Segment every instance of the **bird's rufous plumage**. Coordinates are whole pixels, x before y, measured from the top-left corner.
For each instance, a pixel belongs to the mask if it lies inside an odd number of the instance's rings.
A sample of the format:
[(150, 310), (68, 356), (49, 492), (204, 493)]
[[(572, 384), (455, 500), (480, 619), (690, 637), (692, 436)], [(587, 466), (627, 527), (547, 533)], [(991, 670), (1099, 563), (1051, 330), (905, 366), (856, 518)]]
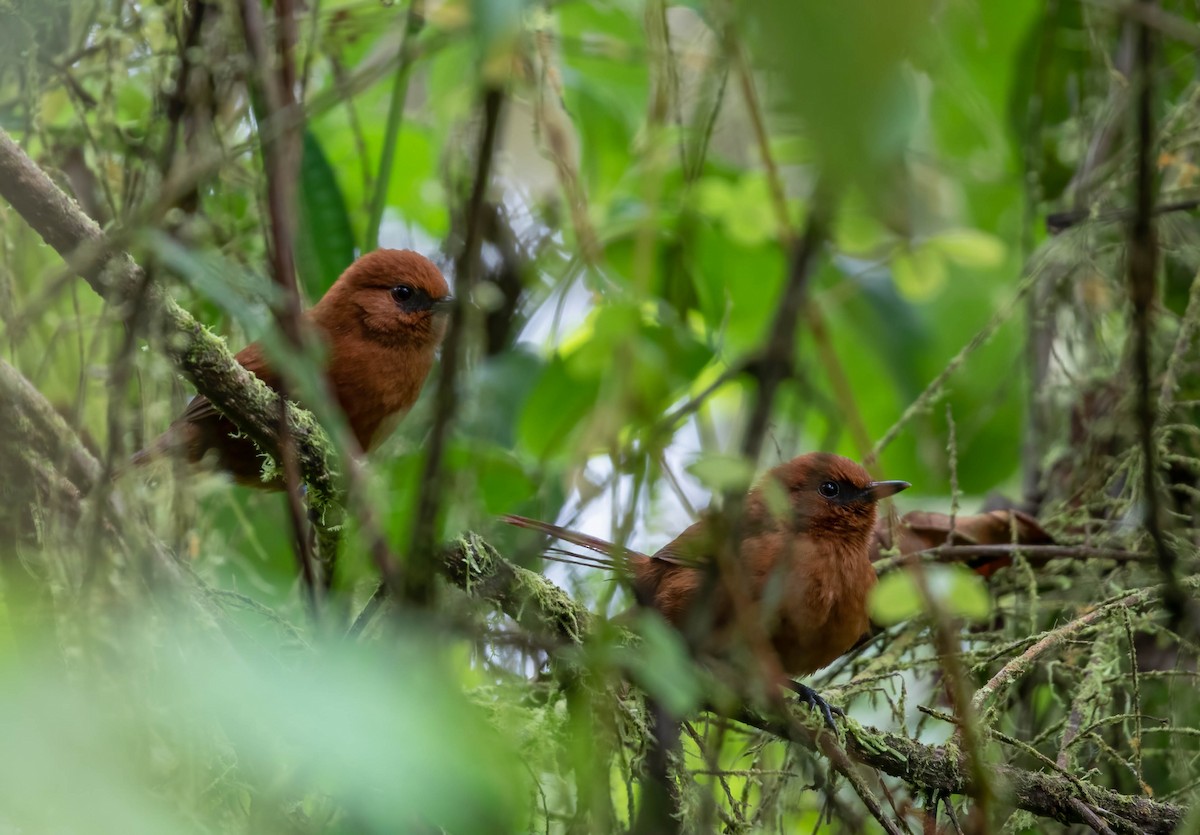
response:
[[(367, 452), (382, 441), (417, 400), (447, 326), (445, 313), (451, 300), (448, 284), (436, 266), (424, 256), (408, 250), (379, 249), (354, 260), (304, 318), (325, 344), (327, 381), (359, 446)], [(261, 482), (259, 452), (250, 440), (237, 436), (236, 427), (203, 396), (197, 395), (163, 436), (133, 458), (135, 464), (177, 448), (193, 463), (215, 451), (218, 465), (242, 484), (278, 489), (281, 484)], [(253, 343), (236, 354), (237, 361), (271, 388), (279, 391), (282, 378), (267, 360), (261, 344)]]
[[(824, 667), (851, 648), (868, 629), (867, 598), (877, 578), (869, 556), (876, 516), (876, 502), (910, 486), (903, 481), (874, 481), (865, 469), (848, 458), (824, 453), (808, 453), (773, 468), (747, 496), (736, 559), (737, 568), (785, 673), (802, 676)], [(709, 654), (727, 655), (736, 639), (735, 614), (728, 581), (709, 582), (721, 541), (719, 526), (706, 516), (651, 556), (627, 551), (624, 557), (640, 600), (649, 602), (666, 620), (685, 633), (701, 618), (709, 627), (698, 648)], [(536, 529), (593, 550), (615, 555), (615, 546), (556, 526), (510, 515), (505, 520), (518, 526)], [(702, 614), (694, 610), (705, 598), (711, 608)], [(702, 594), (711, 585), (712, 596)]]

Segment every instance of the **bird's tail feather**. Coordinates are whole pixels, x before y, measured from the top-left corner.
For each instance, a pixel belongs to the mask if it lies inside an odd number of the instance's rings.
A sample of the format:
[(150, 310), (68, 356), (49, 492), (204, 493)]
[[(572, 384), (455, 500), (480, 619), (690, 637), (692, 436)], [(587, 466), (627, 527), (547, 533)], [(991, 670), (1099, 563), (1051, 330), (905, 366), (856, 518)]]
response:
[(146, 446), (132, 454), (124, 463), (118, 464), (113, 468), (111, 479), (114, 482), (131, 470), (147, 466), (164, 457), (173, 454), (178, 446), (180, 440), (169, 430), (156, 438)]
[(543, 555), (548, 559), (565, 563), (620, 571), (624, 560), (631, 558), (649, 559), (646, 555), (632, 549), (622, 548), (611, 542), (549, 523), (513, 514), (505, 514), (500, 517), (502, 521), (514, 526), (537, 531), (602, 555), (607, 559), (601, 559), (556, 548), (551, 548)]

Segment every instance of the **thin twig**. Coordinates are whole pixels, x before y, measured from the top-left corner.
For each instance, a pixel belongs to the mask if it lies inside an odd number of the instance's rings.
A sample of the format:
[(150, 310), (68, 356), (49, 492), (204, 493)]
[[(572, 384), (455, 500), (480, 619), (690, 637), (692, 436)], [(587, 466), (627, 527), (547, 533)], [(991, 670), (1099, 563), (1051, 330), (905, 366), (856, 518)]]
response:
[[(267, 177), (267, 198), (270, 223), (268, 239), (273, 281), (280, 290), (281, 304), (272, 310), (276, 322), (291, 350), (303, 351), (302, 323), (299, 292), (296, 280), (293, 244), (296, 171), (299, 165), (300, 136), (301, 124), (289, 124), (288, 128), (262, 138)], [(271, 72), (272, 61), (267, 46), (265, 28), (259, 0), (242, 0), (240, 7), (247, 50), (252, 66), (257, 67), (260, 108), (259, 122), (272, 123), (279, 112), (294, 105), (295, 74), (294, 55), (296, 28), (292, 0), (275, 0), (278, 75)], [(289, 387), (281, 380), (279, 415), (279, 442), (285, 489), (296, 557), (312, 615), (317, 613), (317, 577), (301, 494), (295, 446), (287, 424), (285, 400)], [(325, 554), (325, 583), (332, 582), (333, 555)]]
[(187, 95), (194, 63), (191, 56), (194, 49), (198, 46), (209, 6), (208, 0), (189, 0), (186, 14), (186, 30), (180, 39), (179, 58), (179, 68), (172, 91), (166, 99), (164, 108), (167, 121), (167, 134), (160, 157), (160, 167), (163, 177), (167, 177), (174, 163), (178, 146), (178, 137), (181, 121), (187, 109)]
[[(1018, 678), (1030, 669), (1031, 665), (1043, 655), (1119, 609), (1140, 607), (1162, 597), (1167, 587), (1162, 585), (1138, 590), (1102, 604), (1081, 616), (1045, 633), (1021, 655), (1009, 661), (984, 685), (977, 690), (972, 699), (972, 706), (977, 711), (994, 709), (988, 705)], [(1191, 576), (1180, 581), (1180, 585), (1193, 589), (1200, 585), (1200, 576)]]
[[(954, 720), (960, 729), (968, 770), (977, 789), (979, 828), (981, 833), (991, 832), (995, 792), (983, 757), (979, 711), (972, 704), (967, 684), (968, 678), (960, 653), (959, 635), (939, 597), (933, 593), (923, 561), (915, 556), (905, 563), (918, 590), (922, 606), (932, 625), (934, 642), (954, 713)], [(955, 431), (951, 410), (947, 405), (948, 439), (947, 449), (950, 469), (951, 502), (950, 535), (953, 535), (958, 505), (957, 449)]]
[[(1133, 219), (1136, 213), (1135, 209), (1121, 208), (1101, 210), (1090, 207), (1048, 214), (1045, 219), (1046, 230), (1052, 235), (1061, 233), (1084, 222), (1127, 222)], [(1191, 198), (1154, 205), (1151, 211), (1154, 216), (1179, 212), (1192, 211), (1200, 208), (1200, 198)]]
[(411, 69), (415, 53), (412, 42), (418, 37), (424, 25), (423, 0), (410, 0), (401, 37), (399, 61), (394, 78), (385, 130), (385, 135), (371, 202), (365, 244), (367, 252), (379, 247), (379, 233), (387, 201), (397, 144), (403, 120)]
[(1012, 559), (1019, 555), (1036, 565), (1041, 565), (1053, 559), (1087, 560), (1091, 559), (1110, 560), (1121, 563), (1151, 562), (1155, 559), (1153, 555), (1133, 552), (1122, 549), (1075, 545), (1026, 545), (1018, 543), (980, 545), (942, 545), (910, 553), (886, 557), (874, 562), (877, 573), (883, 573), (908, 564), (909, 560), (919, 559), (924, 562), (940, 562), (955, 563), (975, 559), (982, 560), (983, 564), (1000, 559)]
[(1116, 835), (1108, 825), (1104, 823), (1090, 806), (1078, 798), (1072, 798), (1070, 802), (1087, 825), (1093, 828), (1098, 835)]
[(1122, 617), (1126, 640), (1129, 652), (1131, 691), (1131, 710), (1134, 722), (1134, 737), (1132, 746), (1137, 779), (1145, 787), (1142, 765), (1142, 702), (1138, 664), (1137, 651), (1131, 616), (1128, 609), (1122, 609)]
[[(1139, 21), (1135, 26), (1135, 62), (1137, 133), (1135, 206), (1129, 229), (1127, 264), (1134, 336), (1133, 362), (1136, 381), (1136, 414), (1139, 444), (1142, 456), (1142, 496), (1144, 524), (1152, 542), (1166, 586), (1164, 602), (1170, 616), (1172, 629), (1177, 631), (1186, 623), (1190, 632), (1194, 626), (1188, 614), (1189, 602), (1178, 583), (1177, 556), (1167, 539), (1163, 524), (1158, 469), (1158, 455), (1154, 440), (1156, 411), (1152, 393), (1151, 312), (1156, 296), (1156, 275), (1158, 260), (1158, 243), (1153, 221), (1156, 181), (1154, 169), (1153, 74), (1154, 67), (1152, 33), (1148, 24)], [(1153, 0), (1139, 0), (1140, 5), (1149, 7)]]
[(474, 180), (467, 210), (465, 238), (457, 270), (456, 290), (459, 300), (452, 310), (449, 326), (450, 331), (443, 347), (430, 436), (425, 446), (425, 459), (415, 512), (413, 532), (403, 586), (406, 601), (419, 604), (429, 603), (434, 589), (434, 546), (443, 496), (445, 476), (443, 459), (453, 419), (458, 407), (457, 375), (466, 350), (468, 308), (478, 271), (482, 233), (483, 209), (502, 110), (503, 94), (499, 89), (487, 89), (483, 96), (483, 123)]

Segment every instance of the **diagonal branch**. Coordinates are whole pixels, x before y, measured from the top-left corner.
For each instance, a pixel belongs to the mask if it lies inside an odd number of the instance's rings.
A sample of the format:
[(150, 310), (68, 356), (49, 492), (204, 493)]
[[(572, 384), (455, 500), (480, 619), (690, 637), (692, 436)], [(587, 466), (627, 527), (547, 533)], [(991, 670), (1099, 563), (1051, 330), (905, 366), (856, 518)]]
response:
[[(126, 252), (113, 252), (103, 232), (24, 152), (7, 133), (0, 129), (0, 196), (7, 200), (33, 229), (85, 278), (91, 287), (123, 316), (138, 292), (144, 273)], [(165, 337), (162, 348), (170, 360), (222, 414), (261, 448), (276, 456), (278, 452), (280, 396), (235, 361), (224, 342), (199, 323), (156, 284), (148, 285), (143, 303), (150, 319), (158, 322)], [(307, 485), (309, 502), (319, 511), (337, 502), (339, 495), (331, 448), (325, 433), (309, 412), (287, 403), (288, 424), (295, 440), (301, 476)]]
[[(569, 654), (590, 640), (594, 619), (590, 612), (542, 575), (513, 565), (478, 535), (468, 533), (440, 551), (439, 567), (444, 576), (477, 599), (490, 602), (527, 629), (561, 646)], [(1093, 810), (1102, 810), (1107, 826), (1119, 832), (1169, 833), (1182, 821), (1188, 809), (1174, 804), (1121, 794), (1055, 774), (998, 765), (993, 767), (992, 779), (1008, 787), (1015, 807), (1062, 822), (1092, 825)], [(953, 747), (924, 745), (903, 736), (847, 722), (844, 749), (851, 759), (909, 783), (918, 792), (971, 795), (977, 791), (962, 753)], [(64, 501), (82, 503), (80, 492), (48, 461), (58, 460), (81, 488), (99, 473), (99, 466), (39, 393), (7, 366), (0, 362), (0, 413), (13, 406), (30, 419), (9, 422), (11, 439), (29, 446), (43, 442), (56, 451), (42, 460), (43, 470)], [(789, 717), (773, 717), (743, 709), (736, 717), (739, 721), (814, 751), (824, 751), (819, 735)], [(164, 554), (161, 561), (178, 575), (178, 567)], [(1148, 599), (1156, 590), (1145, 590), (1142, 594)], [(13, 444), (0, 443), (0, 453)]]
[[(512, 565), (481, 538), (470, 533), (443, 551), (443, 572), (454, 583), (477, 598), (490, 602), (531, 630), (555, 638), (570, 647), (588, 641), (591, 614), (543, 576)], [(1091, 810), (1103, 809), (1109, 827), (1118, 832), (1170, 833), (1179, 825), (1189, 810), (1175, 804), (1122, 794), (1083, 782), (1082, 795), (1079, 783), (1065, 776), (1004, 765), (990, 766), (989, 781), (998, 786), (1006, 786), (1012, 803), (1019, 809), (1068, 824), (1088, 824)], [(978, 790), (962, 751), (952, 746), (925, 745), (901, 735), (847, 722), (844, 749), (851, 759), (909, 783), (915, 791), (974, 796)], [(795, 721), (743, 709), (736, 720), (814, 751), (822, 751), (818, 734)], [(1156, 590), (1144, 590), (1143, 594), (1152, 597)]]

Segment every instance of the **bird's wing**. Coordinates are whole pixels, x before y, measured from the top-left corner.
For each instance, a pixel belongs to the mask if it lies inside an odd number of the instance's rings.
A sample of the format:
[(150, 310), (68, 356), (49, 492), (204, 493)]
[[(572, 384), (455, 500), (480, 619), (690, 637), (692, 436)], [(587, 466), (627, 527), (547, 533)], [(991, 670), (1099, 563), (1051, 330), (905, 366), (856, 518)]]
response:
[(651, 559), (691, 568), (699, 568), (711, 564), (717, 546), (711, 527), (706, 519), (701, 519), (688, 527), (676, 538), (652, 555)]
[[(279, 376), (267, 362), (258, 342), (248, 345), (234, 357), (242, 366), (260, 379), (270, 388), (278, 390), (280, 380)], [(197, 394), (189, 403), (176, 423), (198, 423), (219, 416), (219, 412), (207, 397)]]
[(549, 523), (517, 515), (506, 514), (501, 516), (501, 520), (509, 524), (526, 529), (535, 530), (556, 538), (613, 558), (621, 550), (627, 556), (647, 558), (645, 555), (631, 549), (620, 549), (615, 544), (602, 539), (574, 531)]

